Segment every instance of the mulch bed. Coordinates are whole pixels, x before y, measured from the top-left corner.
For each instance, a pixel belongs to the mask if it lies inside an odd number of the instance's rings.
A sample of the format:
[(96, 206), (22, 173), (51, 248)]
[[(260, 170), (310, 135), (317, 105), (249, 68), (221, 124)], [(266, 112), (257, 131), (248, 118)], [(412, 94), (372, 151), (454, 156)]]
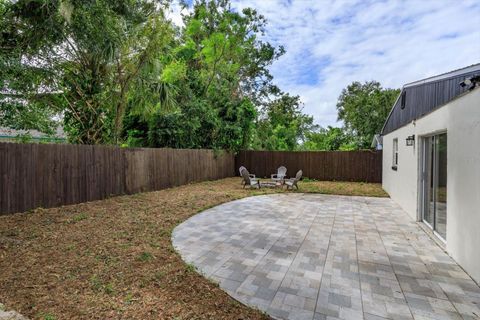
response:
[[(171, 233), (174, 227), (196, 213), (210, 207), (246, 196), (283, 191), (277, 189), (245, 190), (241, 188), (239, 177), (193, 184), (160, 191), (112, 198), (105, 200), (50, 209), (39, 209), (29, 212), (0, 217), (0, 301), (9, 309), (14, 309), (29, 317), (48, 320), (59, 319), (269, 319), (266, 315), (245, 306), (231, 298), (216, 285), (195, 272), (193, 268), (185, 264), (174, 250), (170, 241)], [(300, 183), (302, 191), (361, 195), (386, 196), (379, 184), (351, 184), (314, 182)]]

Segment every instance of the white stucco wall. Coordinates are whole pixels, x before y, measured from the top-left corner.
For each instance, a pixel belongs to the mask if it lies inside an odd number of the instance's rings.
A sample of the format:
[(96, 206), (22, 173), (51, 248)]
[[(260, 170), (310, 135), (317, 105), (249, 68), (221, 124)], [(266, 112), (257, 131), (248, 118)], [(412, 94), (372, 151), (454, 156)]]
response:
[[(420, 137), (446, 131), (448, 148), (447, 161), (447, 251), (476, 281), (480, 283), (480, 87), (462, 96), (433, 112), (383, 137), (383, 187), (398, 204), (415, 220), (420, 220), (419, 205), (419, 179)], [(392, 170), (392, 147), (394, 138), (398, 138), (398, 164), (397, 171)], [(405, 138), (411, 134), (415, 134), (415, 146), (406, 146)]]

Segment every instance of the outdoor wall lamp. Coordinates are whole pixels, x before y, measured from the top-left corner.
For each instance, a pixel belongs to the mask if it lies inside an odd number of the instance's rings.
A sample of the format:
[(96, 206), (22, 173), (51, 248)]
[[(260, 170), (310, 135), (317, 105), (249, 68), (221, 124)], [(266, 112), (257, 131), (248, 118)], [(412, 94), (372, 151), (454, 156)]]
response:
[(408, 136), (406, 139), (406, 146), (413, 146), (415, 141), (415, 135), (410, 135), (412, 136)]

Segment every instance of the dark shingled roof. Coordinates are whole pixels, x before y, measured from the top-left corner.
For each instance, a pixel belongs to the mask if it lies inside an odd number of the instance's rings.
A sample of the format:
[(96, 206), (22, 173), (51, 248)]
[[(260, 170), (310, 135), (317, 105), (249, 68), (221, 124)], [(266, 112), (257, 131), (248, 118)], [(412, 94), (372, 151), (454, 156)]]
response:
[[(471, 77), (480, 75), (480, 63), (460, 69), (407, 84), (403, 86), (402, 90), (393, 107), (386, 121), (382, 130), (382, 135), (387, 134), (439, 108), (470, 89), (459, 85), (464, 80)], [(405, 101), (402, 107), (402, 100)]]

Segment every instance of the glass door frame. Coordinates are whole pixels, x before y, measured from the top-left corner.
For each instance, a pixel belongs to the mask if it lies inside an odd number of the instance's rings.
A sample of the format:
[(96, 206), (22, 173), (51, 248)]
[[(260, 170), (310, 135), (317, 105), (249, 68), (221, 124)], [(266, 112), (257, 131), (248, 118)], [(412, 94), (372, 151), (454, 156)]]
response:
[[(434, 188), (430, 188), (430, 184), (432, 183), (431, 179), (433, 179), (433, 185), (438, 186), (438, 174), (434, 174), (430, 177), (432, 171), (437, 172), (438, 159), (432, 154), (435, 154), (435, 141), (439, 135), (447, 134), (447, 131), (443, 131), (435, 132), (427, 135), (421, 136), (419, 140), (421, 141), (419, 163), (419, 180), (420, 186), (419, 191), (419, 220), (427, 226), (442, 242), (446, 243), (446, 239), (436, 231), (437, 217), (437, 213), (436, 208), (437, 204), (436, 198), (437, 196)], [(430, 209), (430, 201), (433, 201), (433, 216), (432, 223), (426, 220), (426, 211)], [(430, 192), (434, 193), (430, 199)], [(428, 167), (426, 167), (427, 163)], [(433, 168), (429, 167), (433, 166)]]

